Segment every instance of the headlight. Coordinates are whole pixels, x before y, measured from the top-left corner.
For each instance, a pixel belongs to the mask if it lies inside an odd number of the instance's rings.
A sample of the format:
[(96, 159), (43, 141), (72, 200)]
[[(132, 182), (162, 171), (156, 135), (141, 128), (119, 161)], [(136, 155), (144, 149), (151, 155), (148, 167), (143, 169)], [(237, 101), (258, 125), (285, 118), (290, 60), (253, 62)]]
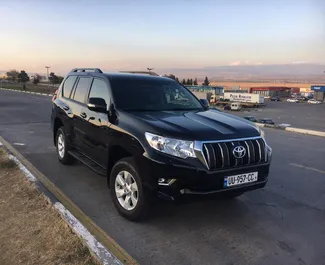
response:
[(161, 152), (171, 155), (183, 158), (192, 157), (196, 157), (195, 153), (194, 152), (194, 142), (192, 141), (187, 141), (169, 138), (164, 137), (146, 132), (145, 135), (146, 138), (151, 147)]
[(260, 134), (263, 139), (265, 140), (265, 132), (262, 130), (260, 130)]

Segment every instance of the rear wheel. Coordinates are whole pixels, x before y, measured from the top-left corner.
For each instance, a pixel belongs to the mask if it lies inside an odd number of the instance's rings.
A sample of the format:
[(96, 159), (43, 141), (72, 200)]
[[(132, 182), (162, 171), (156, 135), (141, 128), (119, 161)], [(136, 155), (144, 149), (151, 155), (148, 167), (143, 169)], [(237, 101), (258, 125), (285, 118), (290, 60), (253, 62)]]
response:
[(56, 136), (56, 149), (59, 162), (60, 162), (63, 164), (72, 164), (73, 162), (73, 157), (68, 153), (68, 149), (64, 127), (62, 127), (58, 129)]
[(146, 216), (149, 203), (148, 199), (144, 191), (141, 179), (137, 170), (134, 162), (132, 158), (125, 158), (118, 161), (114, 166), (111, 172), (110, 177), (110, 186), (112, 199), (116, 208), (121, 215), (126, 218), (130, 220), (134, 221), (142, 219)]

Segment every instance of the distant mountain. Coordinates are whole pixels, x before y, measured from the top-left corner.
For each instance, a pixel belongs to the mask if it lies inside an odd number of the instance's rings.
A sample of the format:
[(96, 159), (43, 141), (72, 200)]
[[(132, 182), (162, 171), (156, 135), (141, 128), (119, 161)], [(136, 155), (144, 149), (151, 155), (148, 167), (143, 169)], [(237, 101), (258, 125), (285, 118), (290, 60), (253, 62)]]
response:
[(299, 80), (317, 80), (315, 79), (325, 80), (325, 65), (315, 64), (280, 64), (276, 65), (249, 65), (227, 66), (218, 66), (199, 68), (179, 68), (157, 69), (157, 71), (165, 73), (172, 73), (181, 78), (185, 78), (196, 77), (202, 80), (206, 75), (211, 80), (259, 80), (263, 79), (268, 80), (284, 79)]

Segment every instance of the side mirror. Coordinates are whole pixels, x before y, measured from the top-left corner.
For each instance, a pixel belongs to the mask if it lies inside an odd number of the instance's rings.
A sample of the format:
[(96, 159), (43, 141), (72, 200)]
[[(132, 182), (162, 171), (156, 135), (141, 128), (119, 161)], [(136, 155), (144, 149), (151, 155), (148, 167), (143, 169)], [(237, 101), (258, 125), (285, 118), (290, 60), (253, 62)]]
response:
[(102, 98), (89, 98), (87, 106), (88, 106), (88, 109), (94, 111), (103, 113), (107, 113), (107, 106), (106, 101)]
[(209, 103), (207, 99), (200, 99), (201, 104), (202, 104), (205, 109), (209, 109), (210, 104)]

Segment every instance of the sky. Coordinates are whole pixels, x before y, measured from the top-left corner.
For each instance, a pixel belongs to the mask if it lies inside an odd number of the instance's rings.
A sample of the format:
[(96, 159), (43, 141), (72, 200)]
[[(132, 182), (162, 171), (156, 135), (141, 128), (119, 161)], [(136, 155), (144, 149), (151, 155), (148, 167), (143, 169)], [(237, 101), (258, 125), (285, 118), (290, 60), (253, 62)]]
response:
[(151, 67), (156, 69), (169, 68), (196, 68), (223, 65), (246, 65), (308, 63), (325, 63), (325, 0), (175, 0), (58, 0), (54, 1), (32, 0), (0, 0), (0, 37), (0, 70), (14, 69), (45, 73), (45, 65), (50, 66), (52, 71), (63, 74), (75, 67), (97, 67), (107, 70), (141, 70)]

